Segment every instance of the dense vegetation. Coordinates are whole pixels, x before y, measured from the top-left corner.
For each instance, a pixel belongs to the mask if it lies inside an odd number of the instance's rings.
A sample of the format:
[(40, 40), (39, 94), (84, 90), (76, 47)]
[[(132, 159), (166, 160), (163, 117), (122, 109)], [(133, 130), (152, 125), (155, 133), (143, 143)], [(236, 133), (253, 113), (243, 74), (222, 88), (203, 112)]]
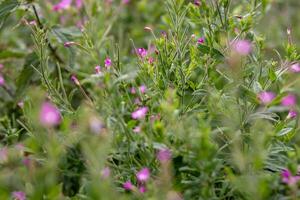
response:
[(205, 200), (300, 199), (300, 173), (298, 164), (300, 160), (299, 111), (300, 63), (299, 44), (300, 31), (298, 27), (300, 2), (295, 0), (90, 0), (0, 0), (0, 189), (0, 199), (36, 199), (154, 199), (163, 200), (200, 199)]

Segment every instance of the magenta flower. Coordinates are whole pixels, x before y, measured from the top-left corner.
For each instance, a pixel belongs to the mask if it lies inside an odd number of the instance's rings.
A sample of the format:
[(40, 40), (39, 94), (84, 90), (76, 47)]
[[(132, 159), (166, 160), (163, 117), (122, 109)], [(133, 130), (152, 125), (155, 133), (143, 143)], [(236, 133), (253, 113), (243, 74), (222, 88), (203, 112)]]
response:
[(133, 186), (131, 182), (130, 181), (126, 181), (123, 185), (123, 188), (128, 191), (132, 190), (133, 188)]
[(83, 5), (83, 0), (76, 0), (75, 4), (76, 4), (77, 9), (80, 9)]
[(5, 85), (5, 81), (4, 77), (0, 74), (0, 86), (4, 86)]
[(64, 10), (69, 8), (71, 6), (72, 0), (61, 0), (61, 1), (53, 6), (53, 10), (56, 11)]
[(289, 185), (293, 185), (297, 183), (300, 179), (300, 177), (298, 176), (293, 176), (289, 170), (287, 169), (283, 169), (285, 170), (282, 170), (281, 174), (282, 182), (287, 184)]
[(251, 43), (247, 40), (240, 40), (233, 42), (233, 50), (240, 55), (245, 56), (251, 53), (252, 49), (252, 47)]
[(287, 96), (283, 97), (283, 99), (281, 101), (281, 105), (284, 106), (293, 106), (295, 105), (297, 101), (296, 96), (292, 94), (288, 94)]
[(77, 75), (72, 74), (74, 75), (71, 75), (71, 81), (76, 85), (80, 85), (80, 83), (76, 76)]
[(141, 85), (139, 88), (140, 93), (144, 94), (145, 92), (146, 94), (147, 89), (148, 88), (144, 85)]
[(258, 97), (261, 103), (266, 105), (267, 104), (271, 102), (272, 102), (272, 100), (277, 96), (272, 92), (270, 92), (264, 91), (260, 93), (259, 92)]
[(26, 194), (24, 192), (20, 191), (14, 191), (12, 194), (13, 199), (16, 200), (26, 200)]
[(172, 156), (171, 151), (168, 149), (162, 149), (158, 151), (157, 155), (157, 159), (161, 162), (166, 162), (170, 160)]
[(143, 48), (139, 48), (137, 51), (137, 54), (142, 58), (146, 57), (147, 55), (147, 50)]
[(206, 38), (202, 37), (197, 40), (197, 44), (203, 44), (205, 40), (205, 39)]
[(155, 61), (153, 57), (149, 57), (148, 62), (151, 66), (154, 62)]
[(106, 58), (105, 61), (105, 66), (106, 68), (110, 68), (112, 64), (112, 62), (110, 58)]
[(146, 115), (148, 111), (148, 108), (146, 107), (141, 107), (139, 108), (132, 113), (131, 116), (133, 119), (143, 119)]
[(142, 169), (136, 174), (138, 181), (142, 182), (146, 182), (150, 177), (150, 170), (148, 168), (144, 168)]
[(300, 71), (300, 64), (298, 63), (296, 63), (290, 66), (290, 71), (295, 73), (299, 73)]
[(60, 124), (61, 120), (61, 116), (60, 112), (54, 105), (49, 102), (44, 102), (42, 105), (40, 112), (40, 120), (41, 124), (47, 127), (50, 127), (55, 126)]
[(131, 87), (130, 90), (131, 95), (132, 94), (136, 94), (136, 91), (134, 87)]
[(146, 187), (144, 186), (140, 186), (139, 189), (140, 193), (145, 193), (146, 191)]
[(294, 110), (290, 110), (287, 116), (288, 119), (294, 119), (296, 116), (297, 118), (298, 112)]
[(201, 4), (200, 0), (194, 0), (194, 5), (198, 6), (202, 5)]

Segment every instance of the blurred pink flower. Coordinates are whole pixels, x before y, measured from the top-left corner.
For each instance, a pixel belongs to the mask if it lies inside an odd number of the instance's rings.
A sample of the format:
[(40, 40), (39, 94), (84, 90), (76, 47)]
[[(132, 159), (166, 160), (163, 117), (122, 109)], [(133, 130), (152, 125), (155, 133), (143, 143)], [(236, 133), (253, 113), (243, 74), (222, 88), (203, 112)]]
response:
[(252, 49), (252, 47), (251, 43), (247, 40), (237, 40), (239, 41), (234, 41), (233, 44), (233, 50), (237, 53), (243, 56), (245, 56), (251, 53)]
[(294, 110), (290, 110), (287, 116), (288, 119), (292, 119), (296, 117), (297, 117), (298, 113), (298, 112)]
[(75, 42), (71, 41), (67, 42), (65, 42), (64, 45), (64, 47), (68, 47), (67, 48), (72, 46), (76, 44)]
[(146, 94), (147, 89), (148, 88), (144, 85), (141, 85), (139, 88), (140, 93), (144, 94), (145, 92)]
[(5, 85), (5, 81), (4, 77), (0, 74), (0, 86), (4, 86)]
[(128, 191), (133, 189), (133, 186), (131, 182), (130, 181), (126, 181), (123, 185), (123, 188)]
[(140, 97), (139, 99), (138, 97), (134, 99), (134, 104), (139, 105), (141, 105), (141, 102)]
[(143, 48), (139, 48), (137, 51), (137, 54), (142, 58), (146, 57), (147, 55), (147, 50)]
[(74, 75), (71, 75), (71, 81), (76, 85), (80, 85), (80, 83), (76, 76), (77, 75), (72, 74)]
[(97, 74), (101, 74), (101, 65), (100, 67), (99, 65), (95, 67), (95, 73)]
[(109, 177), (110, 175), (110, 168), (109, 167), (105, 167), (101, 172), (101, 174), (102, 178), (106, 178), (105, 179)]
[(150, 170), (148, 168), (144, 168), (142, 169), (136, 174), (138, 181), (142, 182), (146, 182), (150, 177)]
[(140, 133), (141, 131), (141, 127), (140, 126), (136, 126), (133, 130), (134, 133)]
[(258, 95), (258, 97), (261, 103), (263, 104), (267, 104), (271, 102), (272, 102), (272, 100), (277, 96), (272, 92), (262, 91), (264, 92), (260, 92)]
[(144, 186), (140, 186), (139, 189), (140, 193), (145, 193), (146, 191), (146, 187)]
[(281, 105), (284, 106), (293, 106), (295, 105), (297, 101), (296, 96), (292, 94), (288, 94), (287, 96), (283, 97), (283, 99), (281, 101)]
[(292, 64), (290, 67), (290, 71), (291, 71), (295, 73), (299, 73), (300, 71), (300, 64), (298, 63), (294, 63), (296, 64)]
[(16, 200), (26, 200), (26, 194), (24, 192), (20, 191), (14, 191), (12, 194), (13, 199)]
[(22, 100), (18, 102), (17, 105), (22, 109), (24, 106), (24, 100), (23, 102)]
[(281, 174), (282, 182), (287, 184), (289, 185), (293, 185), (297, 183), (300, 179), (300, 177), (298, 176), (293, 176), (289, 170), (287, 169), (283, 169), (285, 170), (282, 170)]
[(130, 3), (130, 0), (122, 0), (123, 5), (124, 4), (126, 4)]
[(131, 87), (130, 90), (131, 95), (132, 94), (136, 94), (136, 91), (134, 87)]
[(100, 119), (99, 119), (96, 117), (91, 117), (89, 121), (89, 127), (91, 132), (97, 135), (100, 134), (103, 128), (103, 124)]
[(106, 58), (105, 61), (105, 66), (106, 68), (110, 68), (112, 64), (112, 62), (110, 58)]
[(83, 4), (83, 0), (76, 0), (75, 4), (76, 4), (77, 9), (78, 9), (82, 8)]
[(161, 162), (166, 162), (170, 160), (172, 156), (171, 151), (168, 149), (160, 149), (157, 154), (157, 159)]
[(53, 6), (53, 9), (54, 11), (58, 11), (67, 9), (71, 6), (72, 2), (72, 0), (61, 0), (61, 1)]
[(205, 38), (203, 37), (202, 37), (197, 40), (197, 44), (203, 44), (205, 42)]
[(2, 147), (4, 148), (0, 148), (0, 163), (3, 163), (7, 161), (8, 159), (8, 151), (7, 147)]
[(200, 0), (194, 0), (194, 5), (198, 6), (202, 5), (201, 4)]
[(61, 120), (61, 116), (60, 112), (54, 105), (49, 102), (44, 102), (42, 105), (40, 112), (40, 120), (41, 124), (47, 127), (55, 126), (60, 124)]
[(148, 111), (148, 108), (146, 107), (141, 107), (139, 108), (132, 113), (131, 116), (133, 119), (141, 119), (145, 117)]

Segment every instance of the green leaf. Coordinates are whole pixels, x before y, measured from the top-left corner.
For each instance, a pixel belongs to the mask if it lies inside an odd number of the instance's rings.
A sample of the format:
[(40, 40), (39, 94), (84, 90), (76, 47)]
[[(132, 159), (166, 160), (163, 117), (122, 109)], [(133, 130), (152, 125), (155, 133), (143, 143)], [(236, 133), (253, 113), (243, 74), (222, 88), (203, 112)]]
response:
[(5, 20), (14, 9), (19, 6), (19, 2), (16, 0), (5, 0), (0, 2), (0, 28), (1, 28), (3, 24), (5, 21)]
[(16, 58), (22, 58), (27, 54), (25, 54), (23, 50), (23, 52), (11, 50), (1, 50), (0, 53), (0, 59)]
[(201, 52), (199, 53), (204, 55), (205, 54), (211, 55), (211, 57), (219, 61), (221, 61), (225, 58), (223, 54), (218, 50), (214, 48), (206, 46), (207, 45), (198, 45), (198, 50)]

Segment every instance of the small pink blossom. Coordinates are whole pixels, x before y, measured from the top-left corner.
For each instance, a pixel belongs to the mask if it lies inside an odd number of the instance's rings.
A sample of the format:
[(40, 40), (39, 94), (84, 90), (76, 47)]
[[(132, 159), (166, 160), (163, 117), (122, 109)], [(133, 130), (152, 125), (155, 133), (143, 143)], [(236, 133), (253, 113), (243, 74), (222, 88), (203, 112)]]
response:
[(251, 43), (247, 40), (239, 40), (234, 42), (233, 43), (233, 50), (237, 53), (243, 56), (245, 56), (251, 53), (252, 49), (252, 47)]
[(83, 5), (83, 0), (76, 0), (75, 4), (76, 4), (77, 9), (81, 9)]
[(299, 73), (300, 71), (300, 64), (298, 63), (294, 63), (296, 64), (292, 64), (290, 67), (290, 71), (295, 73)]
[(125, 4), (129, 4), (130, 2), (130, 0), (122, 0), (122, 3)]
[(141, 102), (140, 97), (139, 99), (138, 97), (134, 99), (134, 104), (139, 105), (141, 105)]
[(0, 74), (0, 86), (4, 86), (5, 85), (5, 81), (4, 77)]
[(91, 117), (89, 121), (89, 127), (92, 133), (97, 134), (95, 135), (99, 135), (101, 132), (103, 128), (103, 124), (100, 119), (99, 119), (96, 117)]
[(53, 10), (56, 11), (64, 10), (69, 8), (71, 6), (72, 0), (61, 0), (61, 1), (53, 6)]
[(153, 57), (149, 57), (148, 60), (148, 62), (150, 65), (154, 63), (154, 61), (155, 61)]
[(140, 194), (141, 193), (145, 193), (147, 191), (145, 186), (140, 186), (139, 189)]
[(20, 101), (16, 104), (20, 107), (18, 108), (21, 108), (21, 110), (24, 106), (24, 101)]
[(258, 97), (261, 103), (266, 105), (267, 104), (271, 102), (272, 102), (272, 100), (277, 96), (272, 92), (270, 92), (264, 91), (260, 93), (259, 92)]
[(143, 48), (139, 48), (137, 51), (137, 54), (142, 58), (146, 57), (147, 55), (147, 50)]
[(141, 85), (139, 88), (140, 93), (144, 94), (145, 92), (146, 94), (147, 89), (148, 88), (144, 85)]
[(198, 6), (202, 5), (201, 4), (200, 0), (194, 0), (194, 5)]
[(150, 177), (150, 170), (148, 168), (144, 168), (142, 169), (136, 174), (138, 181), (142, 182), (146, 182)]
[(44, 102), (42, 105), (40, 112), (40, 120), (41, 124), (47, 127), (56, 126), (60, 124), (61, 120), (61, 116), (60, 112), (54, 105), (49, 102)]
[(110, 68), (112, 64), (112, 62), (110, 58), (106, 58), (105, 61), (105, 66), (106, 68)]
[(131, 87), (130, 90), (131, 95), (132, 94), (136, 94), (136, 91), (134, 87)]
[(197, 40), (197, 44), (203, 44), (205, 42), (205, 38), (203, 37), (202, 37)]
[(76, 76), (77, 75), (72, 74), (74, 75), (71, 75), (71, 81), (76, 85), (80, 85), (80, 83)]
[(288, 119), (294, 119), (296, 116), (297, 118), (298, 112), (294, 110), (290, 110), (287, 116)]
[(68, 47), (67, 48), (72, 46), (76, 44), (76, 43), (72, 41), (69, 41), (64, 43), (64, 47)]
[(285, 170), (282, 170), (281, 174), (282, 182), (287, 184), (290, 185), (295, 185), (300, 179), (300, 177), (298, 176), (293, 176), (289, 170), (287, 169), (283, 169)]
[(16, 200), (26, 200), (26, 194), (24, 192), (20, 191), (14, 191), (12, 194), (13, 199)]
[(126, 181), (123, 185), (123, 188), (128, 191), (132, 190), (133, 189), (133, 185), (130, 181)]
[(140, 133), (141, 131), (141, 127), (140, 126), (136, 126), (133, 130), (134, 133)]
[(100, 67), (99, 65), (95, 67), (95, 73), (97, 74), (101, 74), (101, 65)]
[(145, 118), (146, 115), (148, 111), (148, 108), (146, 107), (141, 107), (139, 108), (132, 113), (131, 116), (133, 119), (141, 119)]
[(281, 105), (284, 106), (292, 106), (296, 105), (297, 100), (296, 96), (292, 94), (288, 94), (287, 96), (283, 97), (283, 99), (281, 101)]
[(105, 167), (101, 172), (101, 174), (102, 178), (106, 178), (105, 179), (109, 177), (110, 175), (110, 168), (109, 167)]
[(162, 149), (158, 151), (157, 155), (157, 159), (161, 162), (166, 162), (170, 160), (172, 156), (172, 154), (170, 150), (168, 149)]
[(31, 161), (31, 160), (27, 155), (22, 161), (22, 162), (26, 167), (30, 167)]

